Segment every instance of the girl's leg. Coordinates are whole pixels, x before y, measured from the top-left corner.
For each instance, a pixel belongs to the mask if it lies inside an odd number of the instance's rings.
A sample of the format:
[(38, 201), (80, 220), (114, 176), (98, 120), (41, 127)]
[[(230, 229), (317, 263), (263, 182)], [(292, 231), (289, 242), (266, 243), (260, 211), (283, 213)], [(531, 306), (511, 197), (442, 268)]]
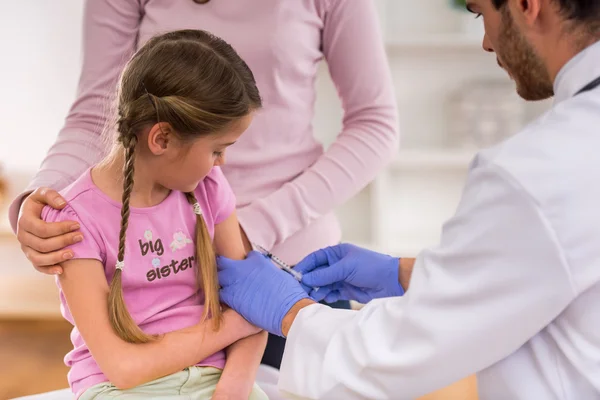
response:
[(194, 367), (196, 366), (188, 368), (190, 375), (186, 383), (181, 387), (180, 392), (181, 395), (185, 395), (185, 399), (194, 400), (211, 400), (222, 372), (220, 369), (209, 367)]
[[(188, 381), (181, 387), (180, 394), (186, 396), (185, 399), (196, 400), (210, 400), (216, 388), (218, 382), (221, 376), (222, 371), (218, 369), (210, 367), (190, 367), (189, 369), (190, 375)], [(248, 400), (269, 400), (268, 397), (262, 389), (255, 383)]]
[[(145, 400), (150, 399), (173, 400), (210, 400), (213, 395), (222, 371), (218, 369), (210, 367), (189, 367), (184, 370), (172, 375), (164, 377), (140, 386), (131, 389), (121, 390), (108, 382), (102, 383), (94, 386), (87, 390), (80, 396), (80, 400), (102, 400), (107, 399), (130, 400)], [(265, 393), (259, 386), (255, 384), (248, 400), (268, 400), (268, 396)]]

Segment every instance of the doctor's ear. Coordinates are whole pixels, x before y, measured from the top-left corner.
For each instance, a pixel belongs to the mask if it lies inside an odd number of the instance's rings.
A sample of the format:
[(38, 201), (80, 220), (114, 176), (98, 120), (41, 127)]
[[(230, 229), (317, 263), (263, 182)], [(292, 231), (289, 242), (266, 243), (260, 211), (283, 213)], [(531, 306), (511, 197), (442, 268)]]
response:
[[(552, 0), (513, 0), (509, 2), (512, 9), (511, 11), (513, 16), (519, 22), (523, 22), (527, 25), (533, 25), (538, 19), (542, 7), (542, 3), (550, 3)], [(554, 4), (548, 4), (546, 5), (554, 7)]]
[(163, 154), (167, 149), (169, 144), (172, 140), (174, 136), (174, 132), (170, 124), (165, 122), (160, 122), (152, 126), (148, 134), (147, 141), (148, 147), (151, 152), (156, 155)]

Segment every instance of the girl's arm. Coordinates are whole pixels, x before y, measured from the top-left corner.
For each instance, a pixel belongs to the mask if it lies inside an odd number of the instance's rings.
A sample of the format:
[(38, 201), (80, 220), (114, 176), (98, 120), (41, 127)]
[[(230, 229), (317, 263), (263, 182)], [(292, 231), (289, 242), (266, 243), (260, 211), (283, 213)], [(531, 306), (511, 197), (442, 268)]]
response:
[(109, 322), (107, 302), (109, 289), (102, 264), (99, 260), (77, 259), (62, 264), (64, 271), (60, 278), (60, 284), (77, 327), (96, 362), (112, 384), (122, 389), (134, 387), (146, 382), (177, 372), (223, 349), (242, 338), (260, 331), (251, 325), (230, 309), (223, 314), (223, 325), (219, 331), (213, 331), (210, 320), (185, 329), (166, 334), (157, 341), (144, 344), (131, 344), (124, 341), (115, 334)]
[(342, 130), (336, 140), (316, 162), (295, 179), (272, 193), (239, 210), (239, 219), (247, 237), (269, 250), (284, 241), (322, 216), (327, 214), (351, 198), (367, 185), (396, 154), (399, 140), (397, 108), (393, 84), (376, 11), (374, 1), (338, 0), (329, 0), (327, 6), (322, 34), (322, 48), (332, 78), (342, 102), (344, 113)]
[[(213, 398), (248, 398), (253, 386), (258, 368), (267, 343), (267, 332), (263, 331), (257, 334), (241, 339), (227, 348), (227, 361)], [(217, 254), (233, 259), (244, 259), (246, 255), (238, 221), (235, 212), (220, 224), (215, 225), (214, 241)]]

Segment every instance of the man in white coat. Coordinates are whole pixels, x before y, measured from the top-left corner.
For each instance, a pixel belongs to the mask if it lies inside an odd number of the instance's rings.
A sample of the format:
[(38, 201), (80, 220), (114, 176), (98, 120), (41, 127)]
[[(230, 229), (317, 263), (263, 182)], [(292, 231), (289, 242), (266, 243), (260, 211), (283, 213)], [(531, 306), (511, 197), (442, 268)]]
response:
[[(416, 260), (394, 258), (345, 244), (318, 251), (295, 267), (304, 274), (302, 285), (276, 267), (266, 257), (254, 252), (241, 262), (218, 258), (222, 300), (257, 326), (288, 338), (281, 370), (280, 389), (293, 395), (315, 399), (413, 399), (477, 372), (480, 399), (579, 400), (600, 399), (600, 0), (467, 0), (469, 10), (482, 16), (485, 24), (484, 50), (495, 52), (499, 63), (515, 81), (517, 92), (527, 101), (554, 97), (553, 108), (521, 132), (497, 146), (480, 152), (472, 163), (463, 195), (455, 216), (445, 224), (439, 245), (424, 250)], [(313, 302), (321, 300), (355, 299), (369, 303), (360, 311), (338, 310)]]

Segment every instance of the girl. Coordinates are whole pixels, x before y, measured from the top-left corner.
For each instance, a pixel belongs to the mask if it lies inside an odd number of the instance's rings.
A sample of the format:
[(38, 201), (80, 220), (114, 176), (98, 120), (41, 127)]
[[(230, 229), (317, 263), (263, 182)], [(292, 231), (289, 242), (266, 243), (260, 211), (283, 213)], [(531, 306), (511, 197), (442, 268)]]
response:
[(235, 199), (218, 166), (224, 164), (224, 150), (236, 141), (249, 125), (254, 112), (261, 107), (261, 101), (252, 72), (228, 43), (203, 31), (183, 29), (152, 38), (129, 61), (121, 76), (118, 99), (117, 146), (101, 163), (90, 169), (61, 193), (70, 204), (62, 210), (44, 209), (43, 216), (46, 221), (76, 221), (83, 234), (79, 242), (71, 247), (75, 257), (61, 264), (65, 271), (58, 279), (64, 317), (75, 325), (71, 337), (75, 349), (66, 356), (70, 387), (79, 399), (127, 398), (206, 399), (210, 398), (265, 399), (266, 395), (253, 382), (266, 342), (266, 336), (231, 310), (220, 311), (215, 253), (241, 259), (246, 256), (235, 212)]

